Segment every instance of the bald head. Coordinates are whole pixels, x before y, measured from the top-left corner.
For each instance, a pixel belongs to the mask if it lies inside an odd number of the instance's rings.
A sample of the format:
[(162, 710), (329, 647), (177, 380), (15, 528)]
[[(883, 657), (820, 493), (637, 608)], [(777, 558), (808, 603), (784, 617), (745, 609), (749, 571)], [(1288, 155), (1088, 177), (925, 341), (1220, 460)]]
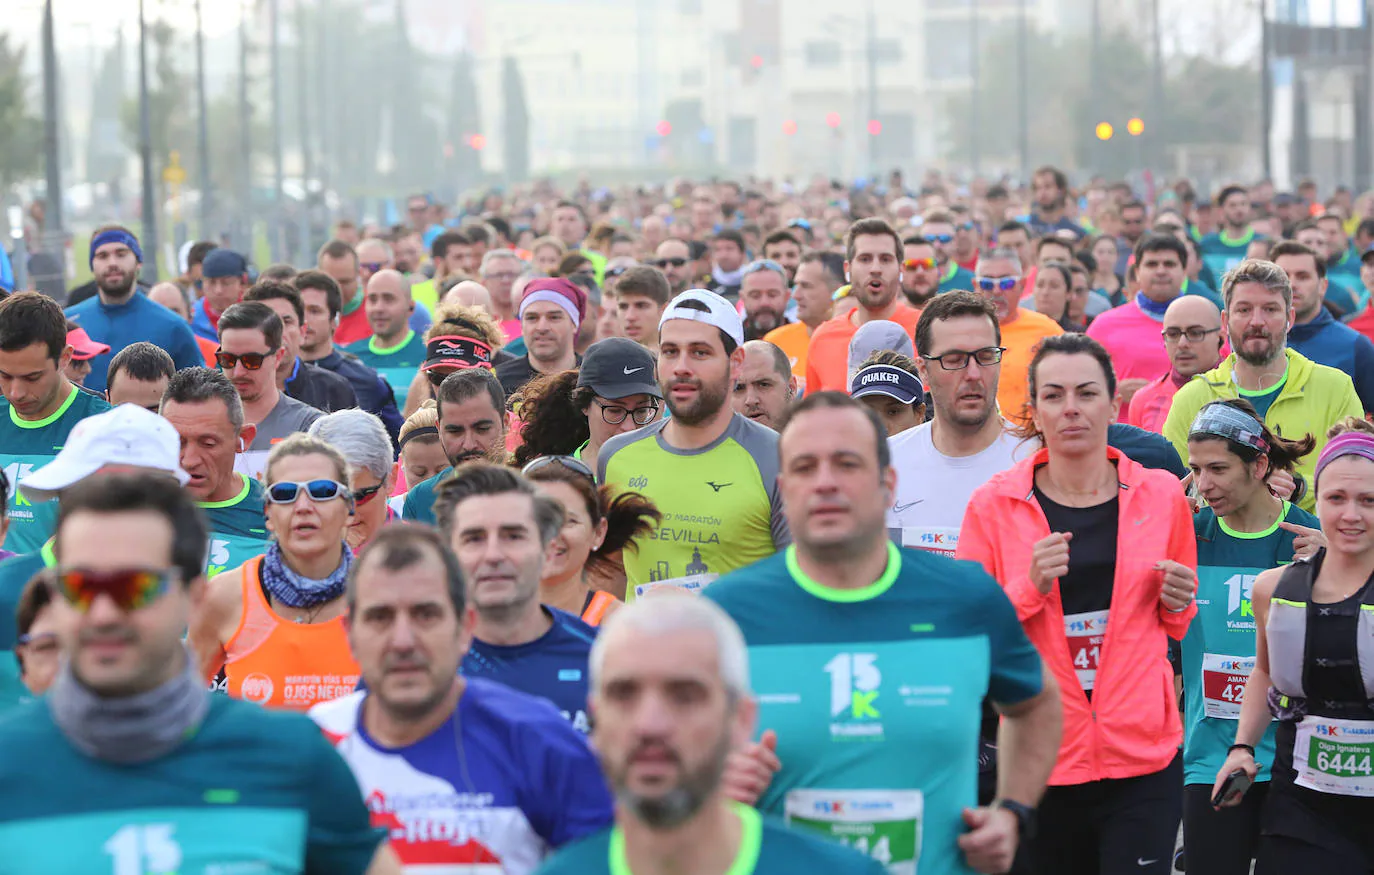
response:
[(179, 286), (171, 282), (161, 282), (152, 287), (147, 295), (150, 300), (168, 308), (189, 322), (191, 317), (188, 297)]
[(446, 305), (451, 304), (480, 307), (495, 316), (495, 310), (492, 298), (488, 290), (482, 284), (469, 280), (460, 282), (444, 294), (441, 303)]
[(380, 270), (373, 274), (366, 284), (366, 290), (371, 291), (375, 289), (389, 291), (395, 293), (402, 293), (408, 297), (410, 292), (410, 281), (398, 271), (389, 268)]
[[(1168, 306), (1163, 321), (1165, 336), (1165, 346), (1173, 368), (1181, 376), (1187, 378), (1213, 369), (1220, 360), (1224, 337), (1221, 331), (1221, 313), (1214, 303), (1200, 295), (1181, 295)], [(1190, 333), (1206, 332), (1197, 340), (1192, 340), (1186, 335)], [(1184, 332), (1175, 340), (1170, 340), (1168, 335), (1174, 332)]]

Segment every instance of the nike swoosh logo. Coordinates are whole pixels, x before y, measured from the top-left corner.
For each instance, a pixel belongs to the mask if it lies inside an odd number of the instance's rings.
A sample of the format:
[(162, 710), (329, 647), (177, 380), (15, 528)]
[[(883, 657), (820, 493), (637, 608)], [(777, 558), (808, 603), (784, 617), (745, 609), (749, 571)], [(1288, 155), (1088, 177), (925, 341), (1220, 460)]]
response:
[(1138, 857), (1137, 865), (1141, 867), (1149, 866), (1154, 864), (1159, 861), (1157, 859), (1147, 860), (1142, 859)]
[(623, 370), (625, 375), (630, 375), (642, 370), (644, 370), (644, 367), (632, 368), (625, 367)]
[(923, 502), (924, 501), (920, 499), (904, 504), (894, 504), (894, 511), (899, 514), (903, 513), (914, 506)]

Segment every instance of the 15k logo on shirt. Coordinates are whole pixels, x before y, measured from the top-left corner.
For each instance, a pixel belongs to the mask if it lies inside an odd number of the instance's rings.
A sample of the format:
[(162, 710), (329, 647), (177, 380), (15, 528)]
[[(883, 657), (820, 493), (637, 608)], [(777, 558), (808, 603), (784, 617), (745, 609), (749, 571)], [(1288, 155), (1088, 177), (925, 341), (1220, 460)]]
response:
[(877, 655), (873, 653), (839, 653), (823, 667), (830, 677), (831, 694), (830, 698), (831, 738), (860, 738), (880, 741), (884, 732), (878, 704), (882, 675), (876, 665)]
[[(1228, 597), (1227, 610), (1228, 614), (1227, 628), (1231, 630), (1254, 630), (1256, 626), (1252, 604), (1252, 591), (1257, 574), (1234, 574), (1223, 583), (1227, 590)], [(1239, 613), (1239, 619), (1232, 618)]]

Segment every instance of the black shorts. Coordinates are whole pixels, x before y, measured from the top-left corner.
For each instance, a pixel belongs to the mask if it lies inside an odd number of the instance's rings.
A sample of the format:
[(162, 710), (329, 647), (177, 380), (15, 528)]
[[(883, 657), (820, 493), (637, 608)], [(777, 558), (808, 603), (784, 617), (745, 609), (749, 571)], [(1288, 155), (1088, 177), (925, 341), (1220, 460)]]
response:
[(1183, 805), (1184, 845), (1188, 871), (1200, 875), (1249, 875), (1251, 863), (1256, 854), (1260, 836), (1261, 816), (1269, 788), (1268, 781), (1253, 785), (1242, 798), (1239, 805), (1219, 810), (1212, 808), (1213, 784), (1190, 784), (1185, 787)]
[(1180, 754), (1161, 771), (1137, 777), (1097, 781), (1084, 784), (1048, 788), (1039, 808), (1039, 828), (1026, 853), (1031, 871), (1045, 875), (1170, 875), (1182, 806), (1182, 759)]

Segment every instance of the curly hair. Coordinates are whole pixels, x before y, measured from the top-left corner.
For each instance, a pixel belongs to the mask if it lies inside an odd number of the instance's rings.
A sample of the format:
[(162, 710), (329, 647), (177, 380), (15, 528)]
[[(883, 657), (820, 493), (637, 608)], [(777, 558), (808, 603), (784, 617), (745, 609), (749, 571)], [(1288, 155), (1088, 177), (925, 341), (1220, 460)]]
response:
[(514, 452), (513, 465), (520, 467), (541, 456), (569, 455), (590, 438), (586, 410), (594, 393), (587, 387), (577, 387), (578, 370), (570, 369), (559, 373), (542, 376), (530, 381), (512, 400), (523, 427), (521, 432), (522, 444)]
[(426, 342), (435, 337), (452, 336), (463, 336), (480, 340), (488, 344), (494, 351), (504, 345), (504, 335), (494, 318), (483, 308), (451, 304), (446, 304), (437, 308), (433, 314), (434, 322), (425, 334)]

